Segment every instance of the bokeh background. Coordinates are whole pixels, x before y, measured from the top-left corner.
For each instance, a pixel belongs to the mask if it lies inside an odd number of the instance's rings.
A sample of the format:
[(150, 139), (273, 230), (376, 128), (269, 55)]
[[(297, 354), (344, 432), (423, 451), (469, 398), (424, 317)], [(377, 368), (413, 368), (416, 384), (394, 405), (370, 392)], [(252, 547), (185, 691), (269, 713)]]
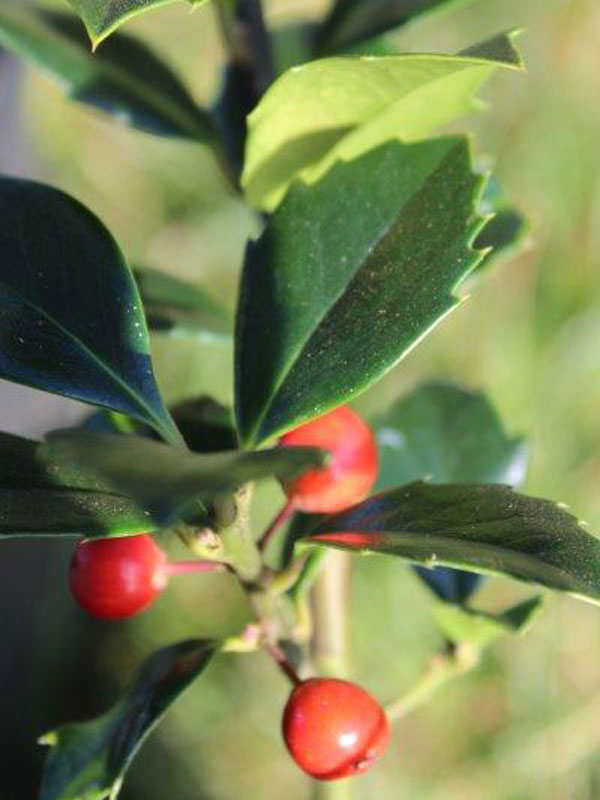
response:
[[(530, 230), (524, 251), (491, 267), (468, 301), (360, 402), (366, 412), (379, 410), (424, 378), (446, 378), (488, 392), (510, 432), (526, 434), (532, 445), (532, 460), (526, 490), (567, 503), (600, 531), (600, 6), (597, 0), (472, 0), (447, 14), (422, 20), (393, 37), (401, 50), (454, 51), (505, 29), (524, 28), (520, 43), (528, 65), (527, 75), (500, 74), (485, 89), (489, 110), (460, 124), (474, 133), (479, 162), (494, 167), (509, 199), (529, 216)], [(386, 763), (355, 783), (355, 797), (432, 800), (593, 800), (600, 798), (600, 610), (570, 599), (551, 596), (545, 616), (524, 639), (501, 641), (488, 652), (480, 670), (452, 685), (398, 727)], [(245, 241), (257, 228), (247, 209), (226, 191), (210, 154), (196, 145), (150, 138), (70, 103), (44, 78), (2, 54), (0, 58), (0, 171), (44, 179), (72, 193), (93, 209), (115, 233), (131, 262), (159, 268), (193, 280), (232, 308)], [(151, 650), (181, 637), (234, 634), (249, 616), (242, 598), (228, 577), (180, 578), (150, 611), (128, 624), (108, 625), (86, 619), (67, 595), (66, 573), (72, 542), (4, 541), (0, 555), (0, 796), (5, 800), (35, 799), (43, 754), (35, 737), (59, 722), (95, 715), (113, 701), (137, 664)], [(123, 800), (306, 800), (312, 788), (285, 755), (278, 724), (287, 689), (285, 681), (261, 654), (242, 658), (221, 657), (172, 710), (134, 764), (122, 794)], [(357, 562), (353, 579), (351, 638), (354, 676), (383, 698), (392, 697), (412, 682), (439, 645), (427, 590), (398, 561), (375, 558)], [(224, 57), (209, 4), (191, 14), (184, 3), (174, 3), (128, 24), (128, 30), (150, 42), (183, 76), (197, 98), (210, 102), (218, 88)], [(206, 339), (157, 339), (153, 343), (159, 380), (171, 401), (205, 391), (226, 402), (231, 396), (231, 354), (224, 344)], [(0, 384), (2, 429), (35, 436), (84, 415), (80, 405), (7, 384)], [(266, 5), (270, 23), (277, 28), (324, 12), (326, 0), (270, 0)], [(521, 585), (495, 578), (478, 595), (479, 606), (492, 610), (528, 594)], [(277, 486), (262, 489), (257, 525), (281, 502)]]

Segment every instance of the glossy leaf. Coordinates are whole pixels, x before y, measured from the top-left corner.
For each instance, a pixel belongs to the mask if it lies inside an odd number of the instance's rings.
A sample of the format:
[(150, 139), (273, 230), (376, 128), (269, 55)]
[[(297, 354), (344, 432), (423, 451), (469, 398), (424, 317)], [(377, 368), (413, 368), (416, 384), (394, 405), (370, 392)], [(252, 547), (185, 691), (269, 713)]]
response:
[(472, 173), (467, 141), (450, 137), (409, 145), (393, 141), (349, 163), (338, 163), (321, 181), (311, 186), (296, 183), (258, 241), (249, 245), (243, 274), (236, 331), (236, 412), (241, 440), (250, 447), (358, 396), (396, 363), (458, 303), (454, 289), (478, 262), (480, 254), (468, 246), (480, 227), (474, 210), (483, 179)]
[(486, 574), (503, 575), (569, 593), (581, 599), (600, 604), (600, 540), (583, 528), (577, 519), (555, 503), (518, 494), (508, 487), (500, 485), (437, 485), (418, 482), (375, 496), (342, 513), (323, 518), (309, 537), (311, 541), (353, 551), (388, 553), (416, 563), (456, 567)]
[[(507, 435), (497, 414), (483, 394), (469, 391), (449, 384), (429, 383), (417, 388), (372, 422), (379, 446), (380, 472), (376, 489), (380, 491), (426, 477), (437, 483), (497, 482), (518, 486), (525, 477), (528, 449), (523, 439)], [(472, 595), (482, 579), (479, 575), (441, 567), (430, 569), (415, 567), (418, 573), (434, 593), (447, 602), (462, 603)]]
[(495, 615), (472, 609), (445, 603), (438, 604), (433, 611), (434, 617), (442, 633), (451, 641), (456, 643), (469, 642), (479, 647), (487, 646), (501, 636), (507, 634), (525, 634), (543, 610), (543, 598), (538, 596), (526, 600), (503, 612)]
[(225, 311), (203, 290), (195, 285), (161, 272), (149, 269), (134, 270), (135, 276), (145, 310), (148, 327), (152, 330), (164, 333), (178, 333), (187, 331), (204, 333), (207, 337), (213, 337), (231, 339), (233, 332), (233, 322)]
[[(147, 11), (170, 3), (174, 0), (68, 0), (73, 9), (79, 14), (85, 24), (91, 39), (95, 47), (121, 25), (131, 19)], [(205, 0), (188, 0), (193, 6), (202, 4)]]
[(0, 8), (0, 44), (36, 65), (57, 82), (71, 98), (104, 111), (136, 128), (152, 133), (208, 141), (213, 137), (212, 124), (206, 113), (199, 108), (175, 74), (143, 43), (129, 36), (117, 35), (95, 54), (91, 53), (84, 29), (75, 17), (58, 13), (28, 10), (4, 3)]
[(161, 720), (167, 710), (207, 666), (216, 649), (216, 642), (189, 639), (156, 652), (143, 663), (126, 694), (111, 708), (101, 716), (88, 722), (67, 724), (41, 738), (41, 743), (51, 746), (44, 769), (39, 800), (115, 800), (121, 787), (126, 771), (146, 738)]
[(134, 279), (114, 239), (98, 219), (80, 203), (56, 189), (28, 181), (0, 177), (0, 212), (2, 219), (0, 234), (0, 333), (3, 345), (0, 354), (0, 377), (37, 388), (116, 410), (141, 420), (172, 441), (180, 441), (180, 437), (162, 401), (154, 378), (144, 317)]
[(248, 119), (248, 138), (242, 184), (251, 203), (267, 210), (275, 209), (293, 178), (300, 175), (305, 182), (314, 183), (337, 161), (349, 161), (390, 140), (416, 141), (475, 108), (474, 97), (481, 84), (499, 68), (522, 69), (522, 62), (509, 36), (501, 36), (456, 56), (412, 54), (379, 57), (365, 56), (350, 56), (321, 59), (289, 70), (274, 83)]
[(330, 12), (317, 33), (314, 46), (321, 53), (341, 51), (387, 31), (405, 24), (413, 19), (430, 12), (446, 8), (457, 3), (457, 0), (336, 0)]
[(185, 453), (162, 443), (141, 437), (86, 433), (78, 430), (52, 433), (40, 449), (40, 456), (46, 463), (57, 464), (66, 472), (71, 468), (97, 478), (101, 486), (108, 485), (118, 492), (132, 497), (160, 523), (167, 523), (181, 514), (196, 500), (210, 502), (220, 495), (234, 490), (249, 481), (272, 477), (291, 478), (308, 468), (322, 465), (327, 456), (324, 452), (313, 448), (280, 448), (250, 453), (242, 453), (235, 451), (204, 455)]
[(116, 535), (150, 530), (154, 527), (149, 515), (139, 510), (138, 506), (130, 499), (99, 488), (96, 482), (70, 470), (66, 475), (55, 465), (44, 466), (37, 458), (39, 443), (6, 433), (0, 433), (0, 536), (57, 535), (81, 536)]
[(524, 480), (527, 463), (528, 450), (524, 439), (507, 435), (495, 410), (483, 393), (468, 391), (456, 385), (432, 382), (422, 385), (398, 401), (387, 411), (371, 421), (379, 446), (380, 470), (376, 490), (380, 491), (423, 478), (429, 478), (436, 483), (506, 483), (516, 487)]

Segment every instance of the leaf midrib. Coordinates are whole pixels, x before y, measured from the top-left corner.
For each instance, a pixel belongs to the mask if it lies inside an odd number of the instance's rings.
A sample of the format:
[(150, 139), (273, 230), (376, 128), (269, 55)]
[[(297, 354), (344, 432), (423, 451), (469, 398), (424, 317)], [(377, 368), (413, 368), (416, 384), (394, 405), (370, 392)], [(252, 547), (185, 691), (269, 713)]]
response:
[(378, 249), (398, 223), (398, 219), (406, 206), (414, 196), (423, 190), (431, 176), (460, 144), (454, 139), (448, 139), (448, 146), (440, 156), (434, 167), (428, 171), (410, 196), (406, 198), (389, 223), (385, 224), (379, 235), (373, 239), (366, 255), (366, 260), (360, 261), (344, 285), (318, 317), (315, 323), (283, 367), (281, 378), (275, 385), (269, 398), (269, 402), (251, 430), (247, 440), (248, 444), (256, 443), (255, 436), (260, 429), (281, 388), (309, 343), (314, 333), (343, 297), (346, 292), (373, 252)]
[[(137, 392), (114, 371), (112, 367), (103, 360), (95, 355), (91, 349), (80, 339), (72, 333), (41, 307), (25, 298), (23, 294), (1, 280), (0, 285), (4, 287), (9, 293), (17, 296), (23, 304), (38, 313), (67, 338), (74, 343), (83, 354), (99, 365), (104, 372), (138, 407), (142, 413), (142, 421), (152, 420), (160, 432), (165, 433), (164, 422)], [(87, 400), (83, 402), (91, 402)]]

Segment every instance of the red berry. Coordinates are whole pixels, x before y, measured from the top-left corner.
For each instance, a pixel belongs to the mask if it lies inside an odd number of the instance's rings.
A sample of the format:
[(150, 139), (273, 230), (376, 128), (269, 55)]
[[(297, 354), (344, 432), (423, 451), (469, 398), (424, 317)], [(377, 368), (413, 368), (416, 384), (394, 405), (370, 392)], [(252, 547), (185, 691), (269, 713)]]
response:
[(316, 779), (330, 780), (346, 777), (367, 771), (385, 752), (389, 742), (390, 732), (389, 723), (383, 709), (373, 697), (356, 684), (341, 680), (325, 678), (315, 678), (301, 682), (292, 692), (284, 711), (282, 727), (284, 739), (289, 751), (299, 767)]
[(328, 450), (332, 456), (326, 467), (307, 471), (298, 478), (284, 485), (286, 493), (296, 509), (311, 513), (331, 513), (342, 510), (364, 498), (376, 481), (378, 470), (378, 455), (374, 437), (369, 427), (354, 411), (347, 407), (341, 407), (285, 434), (279, 442), (284, 446), (313, 446)]
[(147, 608), (165, 587), (168, 581), (166, 554), (155, 544), (152, 537), (146, 534), (81, 541), (72, 557), (69, 575), (70, 588), (77, 602), (93, 616), (105, 619), (117, 619), (129, 617)]

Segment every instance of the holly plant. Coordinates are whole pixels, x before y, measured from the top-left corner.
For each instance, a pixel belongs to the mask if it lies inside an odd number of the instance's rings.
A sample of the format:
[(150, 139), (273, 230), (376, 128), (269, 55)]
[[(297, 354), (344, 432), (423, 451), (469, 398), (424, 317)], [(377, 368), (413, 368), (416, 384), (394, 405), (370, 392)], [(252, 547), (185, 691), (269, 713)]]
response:
[[(245, 594), (254, 621), (224, 641), (167, 642), (140, 665), (127, 692), (97, 719), (58, 727), (40, 739), (49, 747), (38, 800), (115, 800), (137, 749), (173, 703), (211, 662), (264, 650), (291, 681), (291, 694), (282, 715), (283, 740), (299, 768), (315, 779), (319, 798), (329, 796), (323, 788), (375, 766), (411, 710), (450, 680), (477, 666), (485, 649), (500, 637), (524, 632), (541, 610), (544, 589), (568, 593), (584, 601), (600, 603), (600, 541), (560, 504), (516, 492), (525, 475), (528, 451), (525, 440), (509, 436), (484, 394), (436, 381), (415, 387), (375, 416), (365, 419), (348, 405), (398, 365), (464, 298), (465, 283), (475, 293), (492, 257), (518, 244), (525, 222), (490, 177), (475, 170), (470, 140), (442, 129), (476, 108), (480, 86), (496, 72), (513, 81), (524, 68), (512, 33), (503, 33), (455, 54), (400, 53), (386, 34), (424, 14), (451, 10), (452, 0), (334, 0), (325, 18), (296, 27), (293, 53), (265, 23), (260, 0), (212, 0), (190, 20), (216, 13), (228, 54), (219, 95), (210, 107), (200, 107), (177, 75), (145, 44), (120, 26), (166, 0), (73, 0), (60, 11), (4, 0), (0, 6), (0, 45), (39, 68), (74, 100), (150, 136), (180, 139), (210, 150), (231, 191), (255, 211), (257, 234), (246, 247), (234, 323), (205, 288), (141, 266), (134, 269), (97, 215), (57, 187), (9, 177), (0, 177), (0, 377), (98, 407), (82, 426), (51, 432), (42, 442), (0, 434), (0, 534), (4, 537), (72, 537), (75, 542), (68, 580), (74, 599), (88, 614), (114, 622), (142, 613), (181, 574), (229, 573)], [(378, 553), (408, 564), (431, 590), (432, 613), (444, 641), (417, 685), (398, 698), (375, 698), (351, 679), (328, 638), (344, 602), (340, 575), (356, 553)], [(234, 405), (227, 409), (206, 392), (169, 407), (158, 389), (148, 332), (172, 345), (174, 333), (199, 335), (188, 367), (203, 361), (212, 338), (233, 354)], [(485, 610), (472, 599), (484, 575), (503, 576), (532, 584), (531, 597), (501, 611)], [(252, 514), (253, 489), (258, 481), (279, 481), (287, 499), (265, 531), (255, 529)], [(189, 560), (172, 562), (166, 553), (176, 537), (189, 548)]]

